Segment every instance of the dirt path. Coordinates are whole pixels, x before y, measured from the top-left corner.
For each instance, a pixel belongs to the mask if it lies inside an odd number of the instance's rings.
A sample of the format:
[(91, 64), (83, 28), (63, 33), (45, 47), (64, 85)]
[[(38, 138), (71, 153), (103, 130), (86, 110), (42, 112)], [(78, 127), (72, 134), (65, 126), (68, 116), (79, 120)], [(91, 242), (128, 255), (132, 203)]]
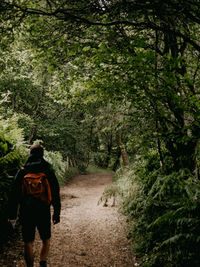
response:
[[(52, 227), (52, 234), (51, 249), (49, 257), (49, 266), (54, 267), (86, 267), (84, 266), (93, 267), (128, 267), (137, 266), (129, 244), (126, 238), (124, 219), (119, 214), (116, 207), (103, 207), (103, 204), (96, 205), (106, 185), (112, 183), (112, 174), (108, 173), (102, 174), (77, 175), (68, 185), (61, 188), (62, 202), (61, 222), (58, 224)], [(23, 260), (23, 256), (19, 249), (23, 242), (20, 242), (18, 250), (18, 260), (8, 264), (9, 265), (1, 265), (1, 267), (8, 267), (13, 266), (20, 267), (24, 266)], [(37, 236), (35, 247), (35, 250), (38, 254), (40, 242)], [(36, 267), (38, 267), (38, 257), (36, 254)], [(10, 250), (8, 257), (13, 257)]]

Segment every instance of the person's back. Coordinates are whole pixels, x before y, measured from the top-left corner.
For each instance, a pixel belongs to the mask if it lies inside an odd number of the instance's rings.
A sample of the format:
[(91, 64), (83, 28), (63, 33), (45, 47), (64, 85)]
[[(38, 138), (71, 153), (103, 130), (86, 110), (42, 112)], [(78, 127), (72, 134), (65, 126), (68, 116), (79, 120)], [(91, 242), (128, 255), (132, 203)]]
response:
[[(35, 229), (37, 228), (39, 232), (41, 239), (43, 243), (41, 250), (40, 257), (40, 266), (46, 266), (46, 263), (49, 250), (51, 233), (51, 221), (50, 204), (52, 204), (54, 209), (53, 220), (54, 225), (60, 221), (60, 210), (61, 206), (60, 204), (59, 185), (56, 176), (49, 163), (44, 160), (43, 155), (43, 147), (40, 145), (35, 145), (30, 148), (30, 156), (27, 161), (24, 167), (17, 173), (13, 189), (13, 196), (12, 194), (13, 201), (10, 202), (15, 203), (20, 203), (20, 221), (22, 225), (22, 233), (23, 239), (25, 243), (25, 257), (26, 263), (28, 267), (32, 267), (34, 259), (33, 254), (33, 244), (35, 237)], [(47, 179), (50, 187), (51, 193), (51, 203), (44, 201), (39, 197), (34, 197), (34, 195), (24, 193), (25, 190), (22, 190), (24, 182), (25, 177), (35, 173), (36, 177), (38, 173), (43, 173)], [(16, 217), (17, 209), (16, 205), (12, 204), (10, 210), (10, 214), (9, 219)]]

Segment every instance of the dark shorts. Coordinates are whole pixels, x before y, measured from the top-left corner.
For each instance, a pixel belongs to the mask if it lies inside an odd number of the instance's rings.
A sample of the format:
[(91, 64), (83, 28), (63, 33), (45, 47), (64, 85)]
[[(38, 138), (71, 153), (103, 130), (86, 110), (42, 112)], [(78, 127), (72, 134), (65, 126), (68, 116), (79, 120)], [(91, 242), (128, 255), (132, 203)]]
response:
[(51, 236), (51, 219), (50, 208), (47, 204), (43, 205), (42, 203), (37, 203), (37, 204), (29, 206), (24, 204), (21, 210), (21, 219), (22, 231), (23, 241), (27, 243), (28, 242), (34, 241), (36, 228), (38, 229), (40, 236), (41, 239), (44, 240), (49, 239)]

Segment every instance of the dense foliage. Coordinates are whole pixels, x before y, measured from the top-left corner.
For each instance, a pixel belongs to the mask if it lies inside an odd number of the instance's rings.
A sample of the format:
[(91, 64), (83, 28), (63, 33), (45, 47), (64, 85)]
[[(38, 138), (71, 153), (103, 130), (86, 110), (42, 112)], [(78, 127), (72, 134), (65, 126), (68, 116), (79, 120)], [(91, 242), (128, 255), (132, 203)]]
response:
[(3, 120), (1, 117), (0, 126), (0, 171), (1, 169), (0, 176), (0, 230), (1, 228), (0, 235), (0, 248), (3, 243), (7, 240), (9, 232), (9, 227), (7, 221), (7, 204), (10, 190), (13, 178), (21, 164), (23, 163), (26, 153), (24, 152), (26, 149), (23, 143), (23, 138), (21, 130), (17, 127), (17, 117), (13, 117), (8, 120)]
[[(121, 207), (123, 213), (127, 215), (129, 224), (129, 237), (133, 242), (134, 248), (138, 253), (142, 266), (199, 266), (200, 261), (198, 252), (200, 248), (200, 233), (199, 226), (200, 220), (199, 216), (200, 198), (200, 185), (199, 180), (195, 180), (191, 174), (185, 171), (173, 172), (168, 175), (164, 174), (162, 170), (155, 167), (155, 158), (153, 166), (151, 160), (140, 160), (123, 173), (119, 174), (117, 180), (118, 190), (119, 194), (122, 198)], [(156, 165), (159, 165), (157, 160)]]
[[(112, 0), (106, 1), (92, 0), (88, 1), (4, 0), (0, 3), (1, 36), (0, 47), (0, 109), (2, 126), (16, 113), (18, 118), (17, 128), (22, 130), (25, 142), (30, 145), (37, 139), (42, 141), (48, 152), (46, 156), (54, 165), (61, 178), (66, 167), (78, 168), (83, 173), (90, 163), (115, 170), (121, 165), (127, 166), (134, 161), (133, 169), (127, 179), (128, 193), (124, 206), (127, 215), (133, 223), (133, 230), (136, 234), (143, 259), (150, 257), (145, 266), (187, 266), (186, 262), (198, 266), (197, 250), (189, 248), (199, 248), (198, 233), (199, 174), (200, 100), (199, 96), (200, 74), (200, 47), (199, 43), (200, 23), (200, 3), (194, 0), (188, 1), (168, 1)], [(1, 136), (1, 156), (8, 152), (15, 157), (15, 147), (11, 141)], [(9, 168), (4, 158), (1, 160), (5, 175), (9, 174)]]

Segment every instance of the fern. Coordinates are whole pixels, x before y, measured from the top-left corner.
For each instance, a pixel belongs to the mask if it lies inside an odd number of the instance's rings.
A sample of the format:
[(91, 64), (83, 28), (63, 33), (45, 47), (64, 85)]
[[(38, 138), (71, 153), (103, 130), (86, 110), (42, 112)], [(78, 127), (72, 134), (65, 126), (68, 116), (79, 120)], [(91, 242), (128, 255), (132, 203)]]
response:
[(58, 179), (60, 185), (64, 184), (64, 183), (66, 180), (67, 176), (66, 171), (67, 173), (66, 166), (66, 161), (65, 163), (62, 156), (60, 152), (45, 151), (45, 159), (50, 163), (54, 170)]
[(200, 182), (195, 179), (187, 170), (182, 170), (168, 174), (164, 174), (163, 170), (153, 169), (149, 172), (146, 168), (145, 161), (141, 161), (139, 166), (132, 166), (129, 170), (122, 173), (117, 178), (117, 183), (121, 191), (121, 209), (128, 218), (129, 224), (129, 236), (134, 242), (135, 249), (141, 257), (142, 266), (200, 266), (199, 252), (200, 246), (200, 220), (199, 216), (200, 212)]
[(1, 171), (0, 176), (0, 226), (1, 230), (0, 237), (0, 245), (7, 240), (8, 235), (6, 223), (7, 222), (6, 218), (7, 210), (7, 203), (10, 190), (13, 179), (19, 167), (25, 158), (26, 151), (26, 147), (23, 141), (23, 137), (20, 129), (18, 128), (16, 116), (15, 116), (7, 120), (0, 119), (0, 129), (1, 133), (0, 138), (0, 167)]
[[(110, 198), (114, 198), (115, 201), (116, 198), (119, 194), (119, 189), (117, 185), (116, 184), (112, 184), (110, 185), (105, 188), (103, 193), (98, 202), (98, 205), (103, 202), (104, 202), (104, 206), (106, 206), (108, 201)], [(114, 206), (114, 201), (113, 203)]]

